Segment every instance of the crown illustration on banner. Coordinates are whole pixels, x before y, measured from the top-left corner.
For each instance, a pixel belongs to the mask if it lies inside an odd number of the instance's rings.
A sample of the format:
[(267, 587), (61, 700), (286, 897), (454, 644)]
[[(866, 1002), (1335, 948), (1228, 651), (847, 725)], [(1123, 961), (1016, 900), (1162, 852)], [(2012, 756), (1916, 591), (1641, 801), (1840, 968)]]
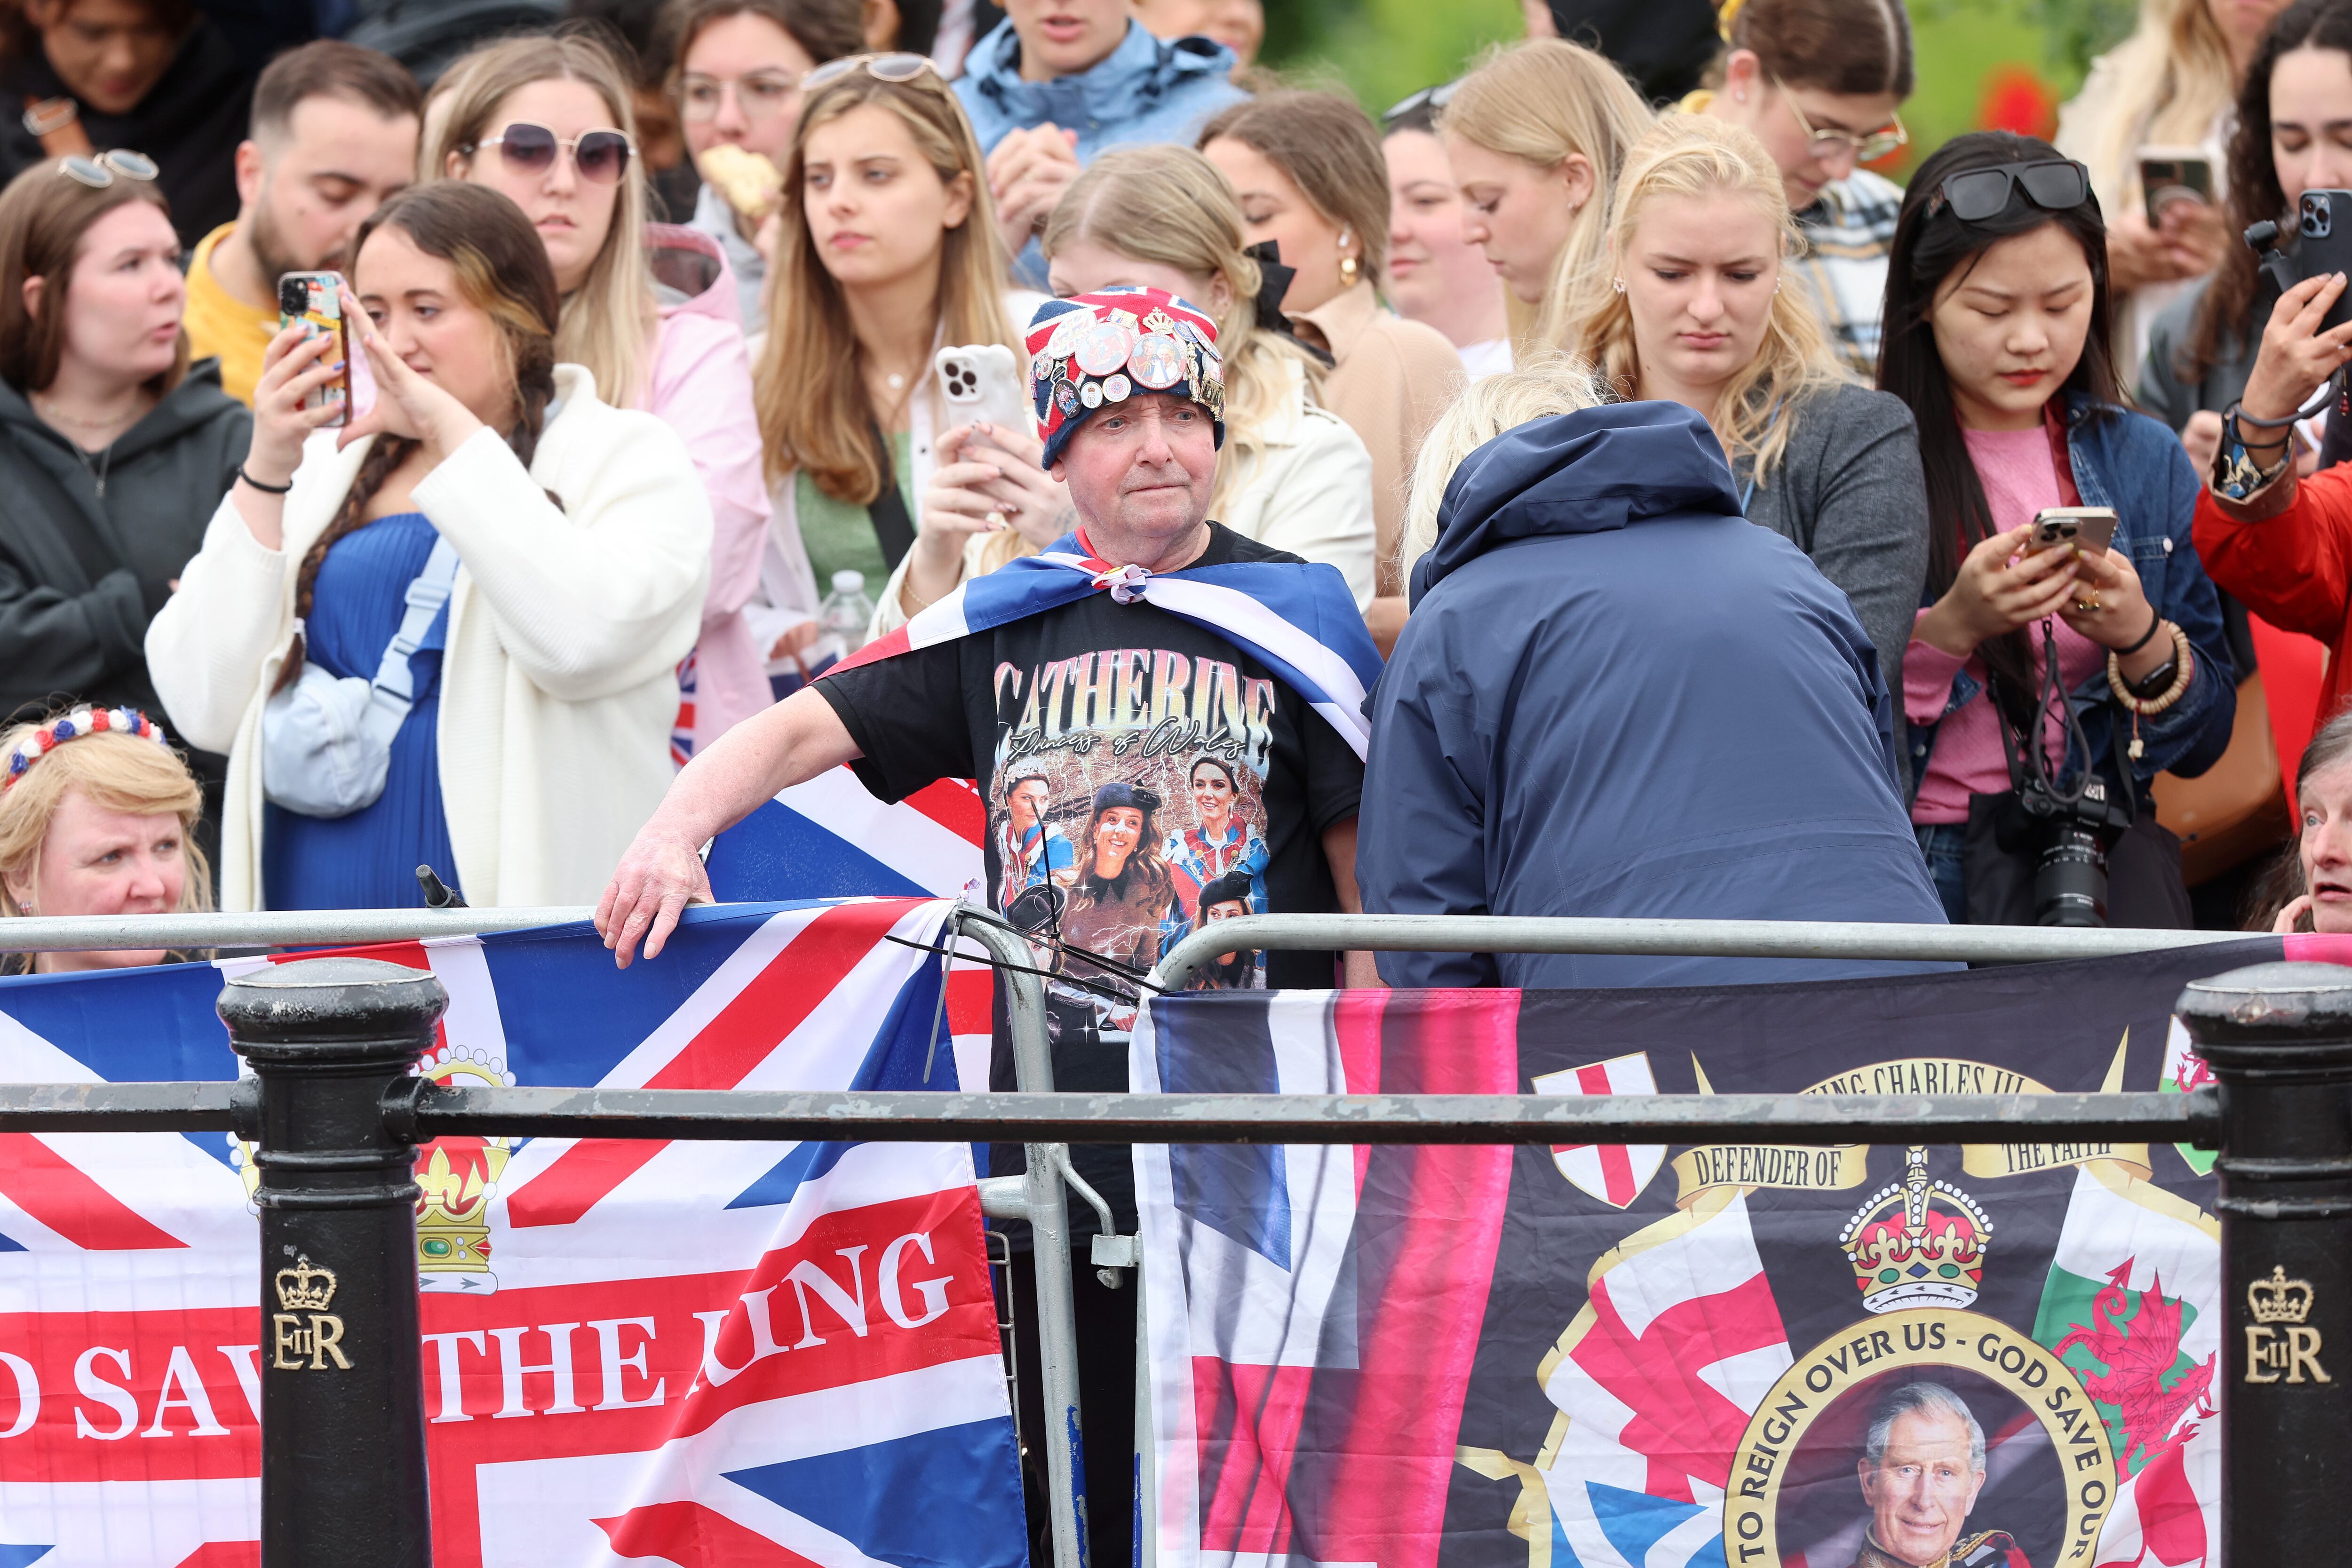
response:
[(296, 1266), (277, 1271), (275, 1286), (282, 1311), (323, 1311), (330, 1306), (337, 1288), (337, 1278), (332, 1270), (311, 1264), (306, 1255), (298, 1255)]
[(2266, 1280), (2258, 1279), (2248, 1286), (2247, 1297), (2256, 1322), (2271, 1324), (2303, 1324), (2315, 1303), (2315, 1289), (2307, 1280), (2286, 1279), (2282, 1267), (2274, 1265), (2273, 1275)]
[(1993, 1226), (1980, 1204), (1951, 1184), (1927, 1179), (1926, 1147), (1914, 1145), (1908, 1151), (1906, 1178), (1878, 1190), (1852, 1219), (1839, 1238), (1852, 1265), (1865, 1310), (1875, 1314), (1914, 1307), (1963, 1309), (1974, 1303), (1981, 1287), (1983, 1264)]
[[(506, 1138), (449, 1137), (436, 1140), (421, 1151), (415, 1179), (422, 1194), (415, 1208), (417, 1265), (422, 1289), (488, 1293), (497, 1287), (489, 1269), (492, 1247), (488, 1210), (511, 1152), (512, 1142)], [(511, 1087), (516, 1080), (501, 1060), (482, 1050), (450, 1045), (432, 1052), (418, 1064), (417, 1075), (446, 1087)]]

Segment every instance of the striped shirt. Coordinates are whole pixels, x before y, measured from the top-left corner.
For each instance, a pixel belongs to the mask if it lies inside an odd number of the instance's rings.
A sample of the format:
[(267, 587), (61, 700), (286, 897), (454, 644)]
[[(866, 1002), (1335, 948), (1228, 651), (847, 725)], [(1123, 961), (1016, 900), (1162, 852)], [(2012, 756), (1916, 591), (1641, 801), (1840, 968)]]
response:
[(1856, 169), (1850, 176), (1824, 186), (1816, 201), (1795, 216), (1809, 243), (1808, 253), (1796, 268), (1808, 280), (1836, 353), (1860, 375), (1874, 380), (1888, 258), (1904, 193), (1901, 186), (1865, 169)]

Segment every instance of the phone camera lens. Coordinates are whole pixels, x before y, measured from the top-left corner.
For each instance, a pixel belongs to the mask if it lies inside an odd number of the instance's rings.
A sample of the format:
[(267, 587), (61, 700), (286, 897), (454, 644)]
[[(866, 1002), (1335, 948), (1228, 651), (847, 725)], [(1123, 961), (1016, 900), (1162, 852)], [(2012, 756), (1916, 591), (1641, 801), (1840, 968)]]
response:
[(281, 313), (289, 316), (299, 316), (307, 312), (309, 301), (308, 285), (300, 279), (288, 278), (280, 280), (278, 286), (278, 301)]

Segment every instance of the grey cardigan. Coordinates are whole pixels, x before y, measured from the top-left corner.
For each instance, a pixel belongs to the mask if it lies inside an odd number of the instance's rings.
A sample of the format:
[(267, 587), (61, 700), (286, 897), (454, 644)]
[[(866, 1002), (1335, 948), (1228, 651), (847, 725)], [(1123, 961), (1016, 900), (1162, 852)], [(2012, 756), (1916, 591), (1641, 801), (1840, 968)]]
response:
[(1748, 518), (1793, 542), (1845, 594), (1873, 643), (1898, 719), (1903, 710), (1903, 658), (1921, 602), (1928, 555), (1928, 512), (1914, 418), (1906, 405), (1892, 395), (1847, 383), (1813, 394), (1781, 416), (1795, 420), (1783, 456), (1769, 474), (1753, 483), (1753, 460), (1743, 458), (1734, 470)]

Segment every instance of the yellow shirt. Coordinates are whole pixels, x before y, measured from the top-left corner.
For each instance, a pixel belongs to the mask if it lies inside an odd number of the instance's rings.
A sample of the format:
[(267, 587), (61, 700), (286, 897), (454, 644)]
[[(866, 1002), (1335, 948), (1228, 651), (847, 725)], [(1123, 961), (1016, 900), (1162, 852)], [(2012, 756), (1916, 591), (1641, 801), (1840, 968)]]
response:
[(227, 223), (201, 239), (188, 269), (184, 325), (190, 340), (192, 357), (218, 356), (223, 389), (232, 396), (250, 405), (268, 343), (279, 328), (276, 309), (256, 310), (232, 296), (215, 276), (209, 263), (214, 249), (235, 226)]

